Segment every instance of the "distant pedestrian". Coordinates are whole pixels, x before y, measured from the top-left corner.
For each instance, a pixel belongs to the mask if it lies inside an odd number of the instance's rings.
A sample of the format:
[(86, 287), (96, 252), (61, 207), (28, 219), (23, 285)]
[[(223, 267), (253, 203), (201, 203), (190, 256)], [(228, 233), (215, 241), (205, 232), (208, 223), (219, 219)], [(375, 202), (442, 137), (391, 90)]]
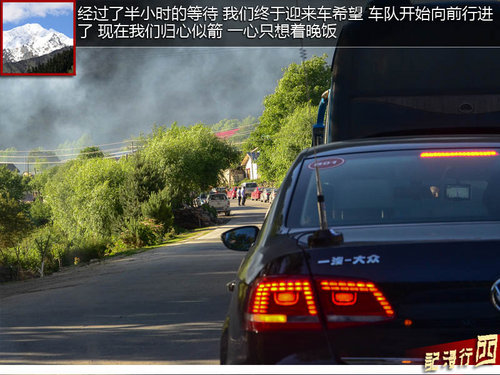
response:
[(243, 206), (245, 205), (246, 197), (246, 190), (244, 186), (242, 186), (241, 189), (242, 204)]
[(241, 189), (243, 188), (238, 187), (237, 190), (238, 206), (242, 205), (241, 204), (242, 195), (241, 194)]

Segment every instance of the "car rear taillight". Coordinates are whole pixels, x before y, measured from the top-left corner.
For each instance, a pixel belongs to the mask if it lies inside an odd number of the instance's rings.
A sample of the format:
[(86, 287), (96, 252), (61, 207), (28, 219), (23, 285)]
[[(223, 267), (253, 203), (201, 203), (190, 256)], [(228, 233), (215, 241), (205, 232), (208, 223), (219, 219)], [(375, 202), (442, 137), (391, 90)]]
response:
[(312, 285), (309, 279), (305, 277), (267, 277), (257, 280), (251, 291), (247, 313), (247, 330), (254, 331), (280, 330), (281, 329), (320, 329), (320, 325), (317, 307)]
[(250, 294), (246, 317), (246, 329), (250, 331), (293, 330), (299, 330), (308, 329), (313, 330), (321, 328), (318, 309), (320, 303), (329, 329), (384, 321), (394, 319), (394, 310), (380, 290), (376, 287), (374, 283), (356, 280), (343, 280), (323, 277), (316, 280), (316, 288), (313, 288), (312, 283), (308, 277), (282, 276), (272, 276), (258, 279), (252, 288)]
[(319, 299), (329, 328), (337, 328), (362, 324), (379, 322), (393, 319), (395, 314), (392, 307), (384, 295), (374, 283), (364, 281), (324, 278), (316, 280), (318, 287)]

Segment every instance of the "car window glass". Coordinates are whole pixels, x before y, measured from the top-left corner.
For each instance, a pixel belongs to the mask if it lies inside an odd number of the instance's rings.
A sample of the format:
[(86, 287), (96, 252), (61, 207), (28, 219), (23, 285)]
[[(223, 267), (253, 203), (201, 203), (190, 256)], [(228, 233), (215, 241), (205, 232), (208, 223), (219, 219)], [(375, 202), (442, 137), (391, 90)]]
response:
[(225, 195), (221, 194), (214, 194), (210, 196), (210, 199), (213, 200), (225, 200), (227, 197)]
[[(327, 218), (330, 225), (360, 225), (431, 222), (500, 220), (500, 156), (491, 157), (421, 158), (420, 151), (386, 152), (347, 155), (340, 158), (343, 162), (334, 167), (321, 168), (320, 172), (327, 213)], [(310, 167), (314, 161), (306, 159), (300, 175), (297, 188), (294, 193), (287, 221), (289, 227), (314, 227), (319, 225), (314, 170)]]

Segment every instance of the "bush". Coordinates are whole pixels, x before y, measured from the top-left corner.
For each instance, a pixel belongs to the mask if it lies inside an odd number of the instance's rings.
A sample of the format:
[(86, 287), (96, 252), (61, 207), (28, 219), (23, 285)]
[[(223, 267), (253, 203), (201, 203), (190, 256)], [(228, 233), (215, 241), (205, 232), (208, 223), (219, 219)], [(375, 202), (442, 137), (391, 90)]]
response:
[(17, 273), (28, 270), (41, 276), (58, 270), (60, 263), (57, 256), (54, 252), (54, 247), (61, 239), (56, 231), (51, 227), (45, 227), (37, 228), (17, 246), (10, 249), (10, 253), (14, 258), (12, 263), (15, 267)]
[(31, 220), (36, 227), (45, 225), (49, 223), (51, 219), (51, 210), (49, 205), (45, 203), (40, 199), (37, 199), (29, 205), (29, 215)]
[[(28, 276), (33, 277), (39, 275), (40, 265), (40, 260), (38, 255), (35, 250), (31, 248), (25, 243), (20, 245), (6, 250), (0, 253), (0, 265), (2, 265), (6, 268), (10, 269), (13, 279), (22, 280)], [(49, 267), (49, 272), (50, 270), (52, 267)]]
[[(157, 245), (162, 244), (164, 237), (164, 229), (162, 224), (157, 224), (154, 219), (145, 219), (142, 221), (131, 219), (126, 222), (125, 227), (120, 236), (121, 243), (133, 248), (138, 248), (146, 246)], [(119, 241), (116, 245), (120, 245)]]
[(173, 214), (171, 206), (168, 204), (168, 200), (164, 191), (157, 193), (153, 192), (150, 196), (149, 200), (141, 205), (143, 216), (149, 219), (153, 219), (157, 223), (162, 224), (164, 232), (166, 232), (172, 227), (173, 223)]
[(68, 251), (65, 254), (63, 262), (64, 265), (71, 265), (75, 263), (75, 258), (79, 258), (79, 262), (88, 262), (93, 259), (99, 259), (103, 258), (110, 242), (105, 239), (101, 238), (81, 238), (70, 244)]
[(214, 221), (216, 221), (218, 216), (217, 210), (213, 207), (206, 203), (202, 205), (201, 208), (209, 214)]

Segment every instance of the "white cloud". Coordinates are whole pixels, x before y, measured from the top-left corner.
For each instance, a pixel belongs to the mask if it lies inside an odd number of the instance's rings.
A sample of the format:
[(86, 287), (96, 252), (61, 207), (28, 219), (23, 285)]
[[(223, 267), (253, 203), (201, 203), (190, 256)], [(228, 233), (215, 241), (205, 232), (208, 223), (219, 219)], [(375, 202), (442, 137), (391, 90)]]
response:
[(35, 17), (44, 17), (48, 15), (54, 16), (67, 15), (73, 11), (73, 3), (49, 3), (43, 2), (31, 3), (5, 2), (3, 5), (3, 18), (4, 22), (19, 23), (28, 18)]

